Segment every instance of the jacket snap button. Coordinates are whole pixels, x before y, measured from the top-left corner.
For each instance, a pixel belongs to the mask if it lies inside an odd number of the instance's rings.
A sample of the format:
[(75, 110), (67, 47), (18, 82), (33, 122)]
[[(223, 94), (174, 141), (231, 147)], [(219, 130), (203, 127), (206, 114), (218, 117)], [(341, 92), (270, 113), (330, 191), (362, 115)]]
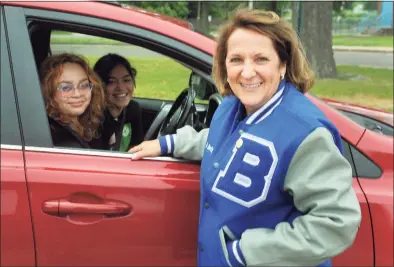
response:
[(241, 135), (245, 132), (243, 130), (239, 130), (239, 134)]
[(207, 202), (205, 202), (204, 206), (207, 210), (210, 206), (211, 205)]
[(216, 162), (213, 164), (214, 168), (218, 168), (219, 167), (219, 163), (217, 162)]
[(236, 148), (240, 149), (239, 148), (243, 145), (243, 141), (241, 138), (237, 140), (236, 144)]

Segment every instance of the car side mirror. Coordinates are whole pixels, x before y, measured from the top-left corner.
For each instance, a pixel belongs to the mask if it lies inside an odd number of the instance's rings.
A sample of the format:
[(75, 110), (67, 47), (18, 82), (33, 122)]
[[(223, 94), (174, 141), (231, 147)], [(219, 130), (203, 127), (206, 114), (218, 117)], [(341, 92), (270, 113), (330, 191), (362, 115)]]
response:
[(209, 96), (215, 92), (213, 85), (208, 82), (202, 77), (199, 74), (192, 72), (189, 79), (189, 87), (193, 89), (196, 93), (196, 97), (201, 100), (208, 100)]

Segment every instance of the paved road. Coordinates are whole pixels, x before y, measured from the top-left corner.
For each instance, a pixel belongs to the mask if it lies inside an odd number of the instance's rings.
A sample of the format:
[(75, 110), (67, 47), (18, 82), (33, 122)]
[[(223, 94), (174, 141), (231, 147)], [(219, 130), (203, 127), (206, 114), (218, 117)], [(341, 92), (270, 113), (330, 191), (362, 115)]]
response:
[(334, 51), (334, 55), (335, 61), (337, 65), (348, 65), (363, 66), (367, 66), (385, 68), (389, 68), (393, 69), (393, 53), (371, 52), (361, 52), (339, 51)]
[[(54, 53), (59, 52), (66, 51), (89, 56), (100, 56), (110, 52), (119, 54), (123, 56), (141, 57), (148, 58), (160, 57), (161, 55), (140, 47), (134, 46), (108, 45), (64, 45), (58, 44), (56, 45), (52, 45), (52, 49)], [(389, 68), (393, 69), (393, 53), (371, 52), (363, 52), (341, 51), (334, 51), (334, 57), (337, 65), (372, 66), (370, 67)]]

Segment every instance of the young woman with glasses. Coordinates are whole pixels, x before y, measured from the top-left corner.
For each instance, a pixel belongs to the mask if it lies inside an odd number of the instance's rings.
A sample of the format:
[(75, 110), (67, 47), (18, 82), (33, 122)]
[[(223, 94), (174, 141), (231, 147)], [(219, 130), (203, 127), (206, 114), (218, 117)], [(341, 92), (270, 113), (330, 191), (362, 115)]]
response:
[(40, 70), (40, 81), (45, 102), (54, 146), (85, 148), (94, 148), (101, 149), (100, 128), (102, 124), (104, 107), (104, 95), (100, 80), (84, 59), (76, 55), (65, 53), (48, 57), (42, 64)]

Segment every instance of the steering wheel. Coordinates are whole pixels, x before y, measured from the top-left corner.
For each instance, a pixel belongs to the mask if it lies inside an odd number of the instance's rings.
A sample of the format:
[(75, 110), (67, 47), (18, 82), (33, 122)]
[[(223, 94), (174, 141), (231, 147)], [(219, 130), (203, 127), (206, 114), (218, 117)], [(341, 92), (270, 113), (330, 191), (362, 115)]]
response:
[(186, 122), (192, 110), (196, 93), (192, 88), (187, 88), (182, 91), (173, 104), (162, 124), (159, 131), (158, 135), (161, 136), (175, 133), (177, 129), (183, 126)]

